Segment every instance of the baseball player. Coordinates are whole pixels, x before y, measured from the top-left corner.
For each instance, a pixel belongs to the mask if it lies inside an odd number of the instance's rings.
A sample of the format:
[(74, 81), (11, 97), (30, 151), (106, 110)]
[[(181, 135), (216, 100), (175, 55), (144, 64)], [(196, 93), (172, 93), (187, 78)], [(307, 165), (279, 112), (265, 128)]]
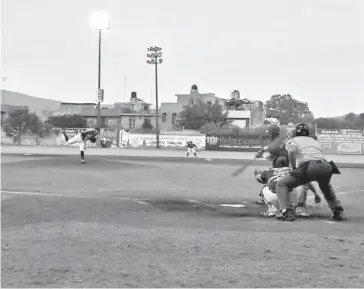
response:
[[(267, 129), (270, 137), (270, 144), (258, 151), (255, 157), (257, 158), (261, 158), (264, 152), (269, 152), (269, 157), (268, 155), (267, 160), (272, 161), (272, 167), (275, 168), (277, 159), (280, 157), (286, 158), (287, 165), (289, 166), (288, 152), (286, 148), (286, 144), (292, 139), (292, 134), (285, 137), (280, 134), (280, 127), (276, 124), (270, 124)], [(315, 197), (315, 202), (320, 204), (321, 199), (315, 187), (311, 183), (307, 183), (303, 188), (298, 189), (297, 202), (295, 209), (296, 215), (300, 217), (310, 217), (310, 213), (306, 209), (305, 205), (306, 203), (308, 190), (310, 190), (314, 193)], [(256, 202), (259, 203), (265, 202), (264, 200)]]
[[(264, 201), (267, 206), (267, 210), (261, 214), (266, 217), (273, 217), (279, 212), (278, 208), (279, 208), (278, 198), (276, 194), (276, 185), (279, 179), (288, 174), (292, 170), (288, 165), (288, 163), (284, 157), (278, 157), (276, 161), (276, 167), (264, 171), (258, 170), (254, 172), (256, 180), (263, 185), (260, 195)], [(298, 202), (301, 202), (301, 207), (296, 206), (296, 208), (305, 208), (306, 203), (307, 199), (307, 190), (305, 186), (299, 186), (296, 190), (298, 197)], [(310, 217), (310, 213), (306, 210), (295, 210), (296, 217), (305, 218)]]
[(84, 156), (84, 152), (86, 149), (86, 145), (87, 141), (89, 141), (93, 143), (95, 143), (97, 139), (97, 135), (98, 135), (100, 131), (99, 127), (94, 129), (88, 130), (80, 133), (76, 135), (72, 138), (70, 140), (69, 138), (63, 130), (63, 132), (66, 142), (66, 146), (78, 143), (79, 149), (80, 147), (81, 162), (85, 164)]
[(197, 157), (197, 153), (196, 152), (198, 148), (197, 147), (192, 141), (189, 141), (187, 144), (187, 157), (189, 157), (189, 154), (192, 153), (193, 153), (195, 157)]
[(290, 201), (291, 190), (297, 187), (314, 181), (318, 182), (320, 188), (332, 212), (333, 220), (340, 221), (344, 219), (344, 210), (334, 191), (330, 182), (333, 174), (340, 174), (340, 172), (334, 163), (326, 161), (323, 152), (321, 144), (310, 136), (309, 128), (304, 122), (296, 125), (294, 133), (294, 138), (287, 143), (287, 149), (290, 163), (292, 170), (289, 174), (281, 178), (277, 183), (277, 193), (279, 202), (280, 212), (275, 218), (287, 221), (292, 221), (295, 219), (294, 210)]

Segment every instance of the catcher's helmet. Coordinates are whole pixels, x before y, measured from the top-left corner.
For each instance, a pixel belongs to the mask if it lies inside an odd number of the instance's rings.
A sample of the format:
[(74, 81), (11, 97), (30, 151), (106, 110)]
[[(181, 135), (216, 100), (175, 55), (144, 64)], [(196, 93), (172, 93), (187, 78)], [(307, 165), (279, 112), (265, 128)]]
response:
[(274, 138), (280, 134), (280, 127), (276, 124), (269, 124), (267, 128), (268, 133), (271, 138)]
[(296, 125), (295, 130), (295, 136), (307, 136), (307, 138), (310, 134), (308, 125), (307, 125), (304, 123), (300, 123)]

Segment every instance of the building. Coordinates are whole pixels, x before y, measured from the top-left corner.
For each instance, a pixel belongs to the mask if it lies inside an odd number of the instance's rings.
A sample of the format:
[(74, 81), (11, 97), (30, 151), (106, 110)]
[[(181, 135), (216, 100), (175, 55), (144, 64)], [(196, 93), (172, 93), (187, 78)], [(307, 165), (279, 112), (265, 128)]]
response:
[[(132, 91), (131, 95), (130, 102), (122, 103), (115, 103), (113, 107), (106, 106), (101, 108), (100, 114), (101, 124), (102, 127), (116, 128), (120, 128), (127, 129), (132, 131), (136, 130), (141, 129), (144, 123), (147, 122), (155, 128), (156, 126), (156, 113), (154, 109), (151, 109), (151, 104), (145, 102), (137, 97), (137, 93)], [(97, 108), (93, 107), (84, 108), (80, 114), (86, 118), (87, 122), (90, 127), (95, 127), (97, 123)]]
[(161, 129), (166, 130), (173, 130), (177, 124), (178, 116), (183, 110), (186, 105), (194, 105), (198, 100), (210, 105), (216, 103), (222, 105), (226, 112), (228, 110), (228, 121), (242, 128), (246, 128), (248, 130), (254, 127), (264, 124), (265, 114), (263, 102), (259, 101), (251, 101), (247, 99), (240, 99), (240, 93), (236, 90), (233, 91), (230, 99), (227, 99), (218, 97), (213, 93), (199, 93), (196, 85), (193, 85), (189, 94), (176, 94), (177, 99), (177, 103), (161, 103), (161, 112), (162, 114)]
[(63, 115), (70, 114), (68, 115), (78, 114), (80, 115), (84, 109), (90, 109), (95, 108), (97, 107), (97, 103), (74, 103), (62, 102), (61, 105), (60, 109), (53, 114), (56, 115)]
[(266, 120), (264, 106), (263, 102), (259, 101), (251, 101), (245, 98), (240, 100), (240, 95), (239, 91), (235, 90), (231, 94), (231, 98), (225, 101), (224, 106), (227, 111), (228, 109), (228, 119), (231, 123), (240, 127), (249, 130), (252, 128), (263, 125), (265, 120)]
[(214, 93), (199, 93), (197, 85), (192, 85), (191, 89), (189, 94), (176, 94), (177, 99), (177, 103), (162, 103), (160, 108), (162, 116), (161, 123), (161, 129), (166, 130), (173, 130), (178, 120), (178, 116), (183, 110), (186, 105), (193, 105), (200, 101), (209, 104), (220, 103), (218, 104), (224, 105), (225, 100), (216, 96)]

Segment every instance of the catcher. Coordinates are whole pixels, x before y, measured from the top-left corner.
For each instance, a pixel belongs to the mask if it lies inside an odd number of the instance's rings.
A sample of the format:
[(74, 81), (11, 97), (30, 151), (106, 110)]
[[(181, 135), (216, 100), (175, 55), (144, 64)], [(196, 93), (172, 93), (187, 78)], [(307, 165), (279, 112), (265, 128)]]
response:
[(63, 132), (66, 142), (66, 146), (78, 143), (79, 149), (80, 147), (81, 161), (83, 163), (85, 163), (84, 156), (84, 152), (86, 149), (86, 145), (87, 141), (89, 141), (93, 143), (95, 143), (97, 139), (97, 135), (98, 135), (100, 131), (99, 127), (94, 129), (88, 130), (80, 133), (76, 135), (72, 138), (70, 140), (69, 138), (63, 130)]
[[(291, 169), (285, 157), (280, 156), (276, 158), (275, 168), (271, 168), (267, 170), (255, 170), (254, 174), (257, 181), (263, 185), (260, 195), (262, 199), (267, 206), (267, 210), (261, 214), (265, 217), (275, 217), (275, 215), (279, 213), (279, 209), (278, 197), (276, 193), (276, 186), (278, 181), (283, 177), (290, 173)], [(305, 185), (296, 188), (297, 194), (297, 205), (295, 208), (294, 213), (296, 217), (305, 218), (310, 218), (310, 213), (306, 209), (302, 210), (305, 207), (307, 199), (307, 188)]]

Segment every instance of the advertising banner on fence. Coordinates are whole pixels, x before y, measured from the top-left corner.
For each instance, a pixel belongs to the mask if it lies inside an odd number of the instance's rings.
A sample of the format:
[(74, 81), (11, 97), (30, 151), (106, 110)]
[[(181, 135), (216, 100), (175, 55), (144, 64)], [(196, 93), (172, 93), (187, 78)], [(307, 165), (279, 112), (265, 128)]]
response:
[(339, 130), (335, 129), (318, 129), (317, 134), (318, 140), (321, 144), (325, 153), (334, 154), (364, 154), (364, 132), (360, 130), (346, 129)]
[[(188, 141), (192, 141), (197, 146), (199, 150), (205, 150), (206, 136), (204, 135), (187, 136), (185, 135), (160, 135), (159, 139), (161, 147), (165, 148), (176, 149), (185, 149)], [(128, 137), (128, 147), (133, 148), (151, 148), (156, 146), (156, 135), (148, 134), (127, 134), (123, 132), (120, 135), (120, 143), (123, 144), (126, 142), (126, 137)]]
[(119, 140), (118, 133), (118, 129), (108, 129), (104, 128), (106, 129), (100, 129), (100, 136), (101, 140), (104, 144), (104, 147), (109, 148), (117, 148), (118, 146)]
[(268, 145), (270, 142), (268, 136), (256, 135), (252, 135), (248, 134), (243, 136), (206, 136), (206, 150), (217, 151), (257, 151), (263, 147)]

